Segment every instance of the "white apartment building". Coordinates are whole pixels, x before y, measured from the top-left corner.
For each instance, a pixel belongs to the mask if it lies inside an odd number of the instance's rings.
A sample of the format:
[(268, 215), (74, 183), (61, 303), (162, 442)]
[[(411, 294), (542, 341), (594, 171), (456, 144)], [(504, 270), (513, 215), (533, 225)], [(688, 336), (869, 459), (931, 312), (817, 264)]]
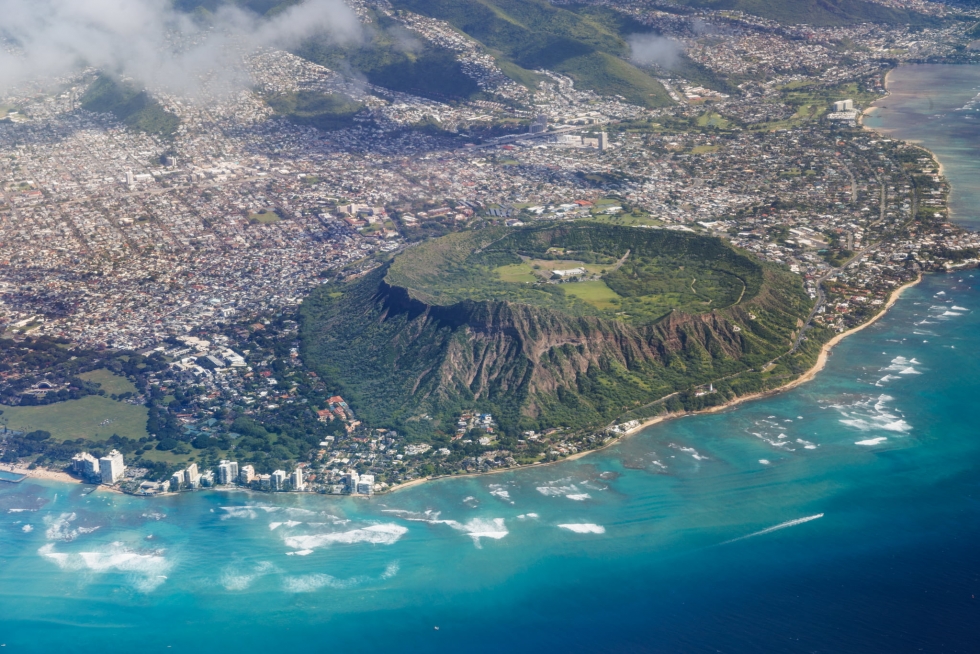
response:
[(112, 450), (109, 454), (99, 459), (98, 464), (98, 470), (103, 484), (113, 484), (123, 477), (125, 469), (123, 455), (116, 450)]

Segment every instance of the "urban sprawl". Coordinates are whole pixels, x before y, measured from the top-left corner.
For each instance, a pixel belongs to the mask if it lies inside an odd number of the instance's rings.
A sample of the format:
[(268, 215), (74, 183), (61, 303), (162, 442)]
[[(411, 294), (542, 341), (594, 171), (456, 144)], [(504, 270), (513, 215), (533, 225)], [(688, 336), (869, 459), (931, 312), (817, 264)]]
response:
[[(83, 110), (81, 99), (100, 71), (85, 70), (68, 79), (41, 81), (0, 98), (0, 317), (6, 338), (18, 343), (57, 342), (64, 349), (140, 358), (147, 367), (123, 372), (138, 388), (122, 401), (150, 410), (144, 439), (116, 439), (113, 451), (75, 453), (70, 470), (80, 478), (144, 495), (236, 484), (260, 490), (371, 494), (440, 471), (479, 472), (522, 463), (518, 453), (496, 448), (494, 419), (475, 408), (460, 414), (451, 448), (408, 442), (397, 433), (358, 421), (355, 408), (324, 386), (301, 359), (297, 309), (311, 287), (377, 267), (380, 254), (397, 252), (422, 239), (480, 225), (584, 220), (717, 235), (800, 276), (815, 305), (812, 321), (842, 333), (875, 315), (893, 290), (922, 273), (977, 264), (980, 236), (951, 225), (946, 204), (949, 188), (930, 152), (861, 127), (863, 112), (884, 93), (884, 74), (902, 62), (971, 60), (969, 21), (942, 22), (942, 28), (786, 26), (729, 10), (670, 13), (638, 0), (607, 0), (602, 3), (670, 36), (692, 60), (716, 73), (755, 80), (717, 91), (664, 69), (658, 74), (674, 105), (653, 110), (576, 87), (571, 78), (543, 69), (537, 88), (526, 88), (504, 75), (488, 51), (441, 21), (388, 8), (382, 0), (370, 6), (397, 21), (416, 38), (451, 50), (490, 99), (444, 103), (355, 81), (285, 51), (263, 50), (246, 58), (254, 89), (196, 100), (157, 93), (156, 100), (181, 121), (173, 138), (164, 138), (127, 128), (112, 116)], [(353, 127), (326, 132), (279, 117), (266, 98), (294, 92), (342, 93), (364, 105)], [(0, 372), (5, 404), (52, 402), (78, 385), (70, 378), (27, 359)], [(583, 441), (566, 440), (562, 433), (524, 434), (521, 441), (549, 460), (606, 442), (620, 427)], [(243, 441), (277, 433), (287, 414), (302, 422), (308, 439), (249, 461)], [(192, 456), (177, 469), (146, 465), (156, 450)], [(941, 17), (951, 10), (939, 3), (893, 2)], [(6, 463), (27, 464), (29, 460), (0, 441)], [(479, 137), (502, 125), (518, 126), (503, 136)], [(962, 109), (980, 111), (980, 98)]]

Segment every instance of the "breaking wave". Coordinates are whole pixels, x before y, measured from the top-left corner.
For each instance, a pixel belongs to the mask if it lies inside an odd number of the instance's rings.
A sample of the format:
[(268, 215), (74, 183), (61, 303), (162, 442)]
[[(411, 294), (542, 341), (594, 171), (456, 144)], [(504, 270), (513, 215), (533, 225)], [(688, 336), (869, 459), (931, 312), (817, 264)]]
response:
[(304, 535), (292, 535), (284, 538), (285, 545), (295, 550), (315, 549), (335, 544), (367, 543), (385, 545), (391, 545), (398, 541), (409, 530), (405, 527), (394, 523), (384, 523), (346, 531)]
[(124, 574), (135, 589), (141, 592), (150, 592), (164, 582), (172, 564), (163, 555), (161, 550), (144, 553), (129, 549), (122, 542), (115, 542), (100, 551), (69, 553), (56, 552), (52, 542), (41, 547), (37, 552), (43, 557), (55, 563), (63, 570), (99, 573), (117, 573)]
[(73, 541), (79, 536), (96, 531), (99, 527), (97, 526), (88, 528), (84, 527), (71, 528), (71, 524), (77, 519), (76, 513), (62, 513), (56, 518), (49, 516), (45, 516), (44, 521), (48, 527), (46, 531), (46, 537), (50, 540), (59, 540), (67, 542)]
[(604, 534), (606, 530), (603, 526), (592, 523), (572, 523), (568, 524), (559, 524), (557, 527), (581, 534)]

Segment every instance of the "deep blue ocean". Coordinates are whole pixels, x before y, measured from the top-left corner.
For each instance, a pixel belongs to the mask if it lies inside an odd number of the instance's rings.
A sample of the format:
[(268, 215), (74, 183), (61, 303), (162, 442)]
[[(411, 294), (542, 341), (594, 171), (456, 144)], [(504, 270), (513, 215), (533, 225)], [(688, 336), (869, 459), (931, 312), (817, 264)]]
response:
[(444, 480), (369, 499), (207, 491), (147, 500), (53, 482), (0, 483), (0, 642), (6, 652), (331, 651), (525, 652), (979, 652), (980, 642), (980, 271), (924, 278), (879, 322), (839, 344), (818, 378), (789, 392), (719, 413), (665, 422), (603, 451), (573, 462), (488, 476)]

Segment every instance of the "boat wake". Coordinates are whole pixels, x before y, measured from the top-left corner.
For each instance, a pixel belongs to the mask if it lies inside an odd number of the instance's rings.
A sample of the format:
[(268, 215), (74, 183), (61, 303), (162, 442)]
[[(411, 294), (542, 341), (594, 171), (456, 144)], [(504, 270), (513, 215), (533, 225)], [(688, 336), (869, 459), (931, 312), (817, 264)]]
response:
[(750, 534), (732, 539), (721, 543), (722, 545), (732, 543), (754, 537), (763, 535), (787, 528), (802, 524), (824, 517), (824, 513), (820, 513), (815, 515), (788, 521)]

